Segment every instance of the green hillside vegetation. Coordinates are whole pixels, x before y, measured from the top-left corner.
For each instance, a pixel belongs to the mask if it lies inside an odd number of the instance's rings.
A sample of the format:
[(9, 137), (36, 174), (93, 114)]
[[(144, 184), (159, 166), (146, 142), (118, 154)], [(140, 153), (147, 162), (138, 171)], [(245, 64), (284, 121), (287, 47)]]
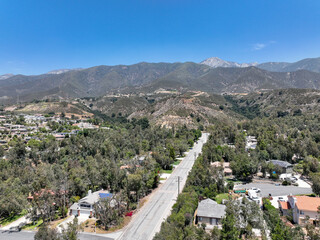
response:
[(257, 116), (274, 116), (279, 117), (287, 115), (293, 116), (310, 113), (309, 114), (320, 113), (320, 91), (315, 90), (301, 89), (281, 89), (272, 91), (257, 93), (252, 93), (245, 96), (225, 96), (226, 100), (232, 105), (231, 111), (232, 110), (252, 119)]
[(67, 113), (81, 115), (85, 115), (89, 116), (93, 114), (88, 112), (91, 110), (86, 108), (86, 107), (76, 103), (60, 102), (35, 102), (33, 103), (26, 104), (24, 105), (20, 105), (15, 111), (15, 112), (20, 113), (27, 113), (32, 114), (36, 113), (40, 114), (55, 113)]
[(296, 70), (290, 73), (284, 72), (270, 72), (256, 67), (238, 68), (211, 68), (208, 66), (191, 62), (179, 63), (146, 63), (144, 62), (132, 65), (100, 66), (57, 74), (46, 74), (33, 76), (15, 75), (6, 79), (1, 81), (0, 97), (0, 102), (5, 104), (12, 103), (19, 101), (31, 101), (35, 99), (41, 100), (49, 98), (51, 99), (68, 98), (99, 97), (103, 96), (109, 93), (151, 93), (159, 88), (172, 89), (178, 89), (179, 91), (198, 90), (213, 93), (247, 93), (255, 91), (285, 88), (301, 88), (320, 89), (320, 73), (303, 70)]

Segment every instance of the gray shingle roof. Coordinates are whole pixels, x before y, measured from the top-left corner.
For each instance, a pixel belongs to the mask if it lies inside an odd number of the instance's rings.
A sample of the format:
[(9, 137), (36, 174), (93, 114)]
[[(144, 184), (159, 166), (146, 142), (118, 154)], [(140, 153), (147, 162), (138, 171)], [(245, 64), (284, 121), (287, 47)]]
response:
[(197, 216), (203, 217), (218, 218), (223, 218), (225, 215), (225, 211), (226, 207), (225, 205), (219, 204), (211, 199), (207, 199), (202, 201), (198, 204)]
[(78, 203), (74, 203), (70, 208), (72, 210), (77, 210), (79, 205)]
[(286, 168), (291, 167), (292, 167), (292, 164), (289, 163), (285, 161), (277, 160), (270, 160), (269, 162), (273, 163), (274, 165), (278, 165), (278, 166)]

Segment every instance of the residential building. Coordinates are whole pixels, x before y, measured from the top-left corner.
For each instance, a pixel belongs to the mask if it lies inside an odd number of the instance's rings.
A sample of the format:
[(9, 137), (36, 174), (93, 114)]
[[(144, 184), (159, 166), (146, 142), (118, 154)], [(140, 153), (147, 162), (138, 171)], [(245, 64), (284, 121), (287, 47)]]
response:
[(251, 149), (255, 149), (257, 146), (257, 140), (255, 136), (247, 136), (246, 139), (246, 145), (245, 150), (248, 151)]
[(218, 167), (223, 167), (223, 169), (225, 176), (229, 176), (232, 175), (232, 169), (230, 167), (230, 163), (228, 162), (220, 162), (216, 161), (218, 162), (213, 162), (212, 161), (211, 166)]
[[(295, 196), (289, 195), (288, 197), (288, 201), (286, 202), (280, 202), (279, 200), (279, 208), (283, 215), (287, 215), (292, 213), (293, 217), (293, 221), (298, 224), (303, 225), (306, 223), (306, 218), (308, 218), (310, 222), (315, 224), (315, 223), (320, 216), (319, 212), (318, 214), (318, 209), (320, 205), (320, 198), (318, 197), (300, 196)], [(289, 210), (292, 209), (291, 211)]]
[(196, 211), (196, 223), (201, 224), (203, 223), (206, 224), (208, 229), (210, 229), (214, 227), (214, 226), (221, 227), (222, 225), (222, 219), (225, 215), (226, 206), (218, 203), (211, 199), (205, 199), (207, 200), (202, 200), (198, 205), (198, 207)]
[(282, 173), (292, 173), (293, 171), (293, 165), (288, 162), (279, 160), (271, 160), (266, 162), (267, 163), (271, 163), (276, 166), (280, 167), (282, 169)]
[(92, 193), (92, 192), (90, 189), (87, 196), (79, 200), (78, 203), (74, 203), (70, 208), (70, 215), (79, 216), (84, 216), (88, 217), (91, 216), (91, 218), (94, 214), (94, 204), (98, 202), (100, 200), (106, 198), (111, 198), (112, 196), (112, 194), (107, 191), (103, 190), (100, 190)]

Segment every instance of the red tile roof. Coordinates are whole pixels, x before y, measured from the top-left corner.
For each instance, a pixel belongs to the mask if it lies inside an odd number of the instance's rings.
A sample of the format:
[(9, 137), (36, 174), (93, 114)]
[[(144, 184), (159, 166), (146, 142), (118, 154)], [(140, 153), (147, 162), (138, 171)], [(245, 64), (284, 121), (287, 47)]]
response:
[(289, 203), (290, 202), (285, 201), (287, 202), (279, 201), (280, 205), (282, 209), (287, 210), (291, 208), (291, 207)]
[(298, 200), (297, 201), (296, 205), (299, 210), (311, 211), (316, 212), (318, 211), (318, 207), (320, 206), (320, 198), (318, 197), (299, 196), (296, 196), (294, 197)]

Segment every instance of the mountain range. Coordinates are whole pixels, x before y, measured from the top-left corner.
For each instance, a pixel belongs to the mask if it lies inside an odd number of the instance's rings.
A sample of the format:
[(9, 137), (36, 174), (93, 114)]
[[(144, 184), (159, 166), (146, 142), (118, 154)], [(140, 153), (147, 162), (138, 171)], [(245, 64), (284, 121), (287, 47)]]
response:
[(10, 103), (18, 101), (29, 101), (34, 99), (55, 98), (71, 98), (94, 97), (102, 96), (108, 93), (146, 93), (155, 91), (160, 88), (169, 89), (176, 89), (180, 91), (197, 90), (218, 94), (225, 93), (247, 93), (255, 91), (261, 91), (284, 88), (301, 88), (320, 89), (320, 58), (310, 59), (305, 59), (295, 63), (265, 63), (257, 65), (254, 63), (239, 63), (229, 62), (216, 58), (211, 58), (199, 63), (188, 62), (182, 63), (148, 63), (144, 62), (131, 65), (103, 66), (98, 66), (85, 69), (57, 70), (52, 73), (31, 76), (19, 75), (10, 76), (6, 75), (0, 76), (1, 85), (0, 90), (0, 103)]
[(230, 61), (226, 61), (221, 59), (217, 57), (211, 57), (201, 62), (201, 64), (203, 64), (214, 68), (221, 67), (240, 67), (240, 68), (252, 66), (256, 66), (259, 64), (255, 62), (253, 63), (239, 63)]

